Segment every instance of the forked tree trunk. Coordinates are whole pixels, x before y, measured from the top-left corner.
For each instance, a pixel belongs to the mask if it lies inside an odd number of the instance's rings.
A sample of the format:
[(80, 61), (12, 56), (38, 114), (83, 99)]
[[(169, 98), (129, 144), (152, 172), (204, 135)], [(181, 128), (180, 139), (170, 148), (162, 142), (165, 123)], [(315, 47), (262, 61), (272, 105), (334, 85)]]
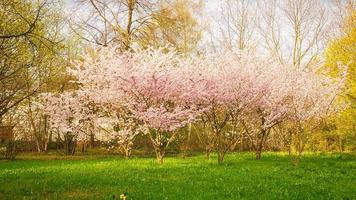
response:
[(129, 147), (125, 147), (124, 150), (125, 155), (125, 159), (129, 159), (131, 156), (131, 148)]
[(159, 164), (163, 164), (163, 159), (165, 154), (165, 150), (163, 148), (159, 148), (159, 147), (155, 149), (156, 157), (157, 161)]
[(218, 154), (218, 164), (222, 164), (223, 163), (226, 152), (224, 151), (219, 151)]
[(151, 130), (153, 131), (152, 133), (150, 129), (148, 132), (149, 134), (150, 140), (154, 148), (156, 154), (156, 158), (159, 164), (163, 164), (163, 159), (165, 155), (165, 152), (171, 142), (174, 141), (177, 132), (170, 132), (171, 136), (169, 138), (164, 136), (164, 133), (157, 130)]
[(64, 141), (64, 151), (66, 155), (74, 155), (76, 148), (76, 144), (77, 142), (73, 135), (68, 134), (66, 135), (65, 135), (64, 139), (63, 143)]
[(37, 149), (37, 152), (40, 153), (42, 151), (40, 145), (39, 139), (38, 139), (36, 135), (35, 140), (36, 145)]
[(260, 160), (261, 158), (262, 151), (260, 150), (258, 150), (255, 152), (256, 160)]
[(226, 153), (230, 150), (228, 149), (232, 148), (232, 144), (229, 142), (231, 141), (227, 142), (225, 138), (220, 138), (224, 136), (219, 136), (221, 137), (217, 139), (217, 144), (215, 148), (217, 152), (218, 160), (218, 164), (222, 164), (224, 160)]
[(270, 129), (263, 129), (259, 130), (261, 131), (259, 140), (257, 142), (256, 148), (255, 150), (256, 160), (260, 160), (261, 158), (264, 144), (269, 134)]

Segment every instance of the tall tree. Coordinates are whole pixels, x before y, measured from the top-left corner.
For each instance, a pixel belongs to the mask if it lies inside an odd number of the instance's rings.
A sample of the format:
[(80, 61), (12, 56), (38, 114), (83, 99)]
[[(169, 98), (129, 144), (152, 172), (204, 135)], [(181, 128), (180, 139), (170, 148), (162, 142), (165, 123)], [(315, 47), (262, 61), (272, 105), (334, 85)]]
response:
[(140, 30), (139, 44), (145, 48), (152, 47), (160, 47), (171, 46), (177, 51), (181, 53), (189, 53), (193, 50), (195, 50), (202, 36), (202, 31), (197, 19), (194, 15), (194, 13), (199, 11), (202, 7), (201, 2), (195, 2), (191, 0), (173, 0), (175, 1), (170, 1), (161, 5), (159, 10), (152, 14), (152, 23)]
[(71, 15), (71, 30), (87, 42), (102, 46), (106, 46), (113, 43), (120, 45), (122, 50), (127, 50), (131, 48), (137, 36), (138, 30), (149, 24), (152, 18), (151, 14), (157, 7), (157, 0), (110, 0), (106, 1), (94, 0), (78, 0), (76, 5), (74, 14), (80, 13), (80, 15)]
[(0, 42), (0, 118), (5, 124), (16, 125), (14, 129), (17, 138), (31, 140), (35, 141), (38, 151), (46, 151), (51, 137), (48, 127), (48, 122), (47, 117), (37, 105), (39, 92), (60, 91), (67, 87), (69, 77), (66, 73), (65, 69), (72, 54), (67, 49), (63, 35), (64, 26), (64, 22), (61, 11), (61, 4), (56, 1), (33, 1), (23, 0), (7, 1), (0, 2)]
[(174, 47), (180, 52), (188, 52), (195, 48), (201, 36), (200, 28), (193, 12), (201, 8), (201, 3), (196, 3), (192, 0), (169, 0), (165, 1), (161, 0), (126, 0), (110, 1), (88, 0), (78, 0), (76, 9), (80, 10), (85, 14), (81, 15), (72, 15), (70, 23), (72, 31), (85, 41), (100, 46), (106, 46), (111, 44), (120, 45), (122, 50), (132, 50), (132, 48), (142, 47), (146, 48), (151, 46), (158, 47), (170, 45)]
[(216, 34), (220, 37), (215, 41), (217, 47), (224, 47), (230, 49), (241, 49), (239, 50), (250, 48), (255, 45), (254, 43), (256, 27), (256, 14), (257, 10), (252, 8), (257, 6), (256, 2), (245, 0), (222, 0), (219, 10), (219, 17), (215, 19), (218, 26)]
[(58, 42), (59, 29), (56, 25), (48, 26), (53, 19), (48, 14), (48, 8), (51, 4), (46, 1), (35, 3), (31, 1), (21, 0), (9, 1), (1, 1), (0, 6), (0, 73), (0, 119), (11, 109), (15, 107), (28, 98), (38, 92), (43, 85), (49, 81), (49, 77), (55, 72), (55, 60), (58, 50), (63, 47)]
[(337, 38), (330, 42), (326, 50), (325, 54), (326, 60), (325, 67), (331, 75), (336, 76), (339, 72), (338, 64), (341, 63), (349, 66), (348, 71), (346, 83), (346, 90), (343, 96), (343, 100), (347, 101), (348, 106), (346, 110), (340, 114), (335, 116), (331, 120), (336, 124), (336, 128), (335, 132), (339, 143), (339, 150), (342, 151), (344, 150), (345, 141), (352, 145), (351, 146), (355, 144), (356, 140), (356, 94), (356, 84), (355, 80), (356, 76), (356, 54), (355, 56), (356, 48), (356, 14), (355, 5), (350, 1), (347, 11), (348, 11), (348, 14), (344, 20), (343, 25), (343, 31), (341, 36)]

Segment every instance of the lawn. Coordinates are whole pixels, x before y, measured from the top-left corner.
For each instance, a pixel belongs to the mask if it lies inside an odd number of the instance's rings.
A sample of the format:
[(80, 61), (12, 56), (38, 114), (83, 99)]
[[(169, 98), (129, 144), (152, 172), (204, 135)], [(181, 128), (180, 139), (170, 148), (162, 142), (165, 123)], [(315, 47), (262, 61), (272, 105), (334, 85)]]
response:
[(253, 155), (248, 153), (237, 153), (227, 155), (224, 165), (218, 165), (215, 159), (208, 161), (201, 155), (186, 158), (172, 157), (166, 158), (163, 165), (157, 164), (153, 158), (135, 158), (128, 160), (115, 156), (104, 156), (40, 157), (20, 156), (18, 160), (12, 162), (6, 161), (0, 161), (0, 199), (110, 199), (125, 192), (128, 199), (356, 199), (356, 155), (346, 154), (326, 154), (322, 155), (310, 154), (304, 156), (299, 166), (293, 166), (288, 156), (275, 153), (264, 154), (262, 160), (255, 160)]

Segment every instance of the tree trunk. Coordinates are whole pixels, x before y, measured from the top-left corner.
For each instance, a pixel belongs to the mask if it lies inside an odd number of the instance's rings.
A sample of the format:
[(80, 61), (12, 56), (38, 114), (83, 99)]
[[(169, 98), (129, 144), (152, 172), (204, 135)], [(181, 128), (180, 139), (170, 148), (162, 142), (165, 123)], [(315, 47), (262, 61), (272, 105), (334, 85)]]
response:
[(95, 146), (95, 138), (93, 133), (91, 133), (90, 136), (90, 148), (94, 148)]
[(47, 152), (48, 150), (48, 141), (46, 141), (44, 145), (44, 152)]
[(256, 156), (256, 160), (260, 160), (261, 159), (261, 155), (263, 150), (263, 146), (265, 142), (265, 141), (267, 138), (270, 130), (269, 129), (265, 130), (267, 129), (260, 129), (261, 133), (258, 143), (257, 141), (256, 149), (256, 153), (255, 151)]
[(128, 3), (128, 15), (127, 19), (126, 36), (125, 46), (125, 50), (129, 50), (131, 46), (131, 36), (132, 32), (131, 28), (132, 24), (132, 18), (134, 13), (133, 12), (135, 8), (136, 4), (136, 0), (130, 0), (126, 3)]
[(257, 150), (255, 153), (256, 157), (256, 160), (260, 160), (261, 158), (262, 151), (261, 150)]
[(47, 152), (48, 148), (48, 146), (50, 135), (47, 125), (48, 123), (48, 116), (46, 115), (44, 115), (44, 126), (43, 131), (45, 136), (48, 136), (46, 137), (45, 137), (43, 145), (43, 151), (46, 152)]
[(40, 143), (38, 138), (36, 135), (35, 140), (36, 145), (37, 149), (37, 152), (40, 153), (41, 151)]
[(72, 155), (74, 155), (76, 150), (76, 146), (77, 140), (75, 139), (72, 144), (71, 151), (72, 149), (71, 154)]
[(226, 152), (224, 151), (219, 151), (218, 154), (218, 164), (222, 164), (224, 160), (224, 157)]
[(290, 153), (292, 163), (294, 166), (298, 166), (300, 162), (302, 154), (304, 147), (303, 143), (302, 138), (301, 132), (297, 132), (293, 134), (291, 139), (292, 139), (290, 147), (291, 155)]
[(255, 152), (256, 156), (256, 160), (260, 160), (261, 158), (262, 150), (263, 148), (263, 144), (264, 134), (262, 134), (260, 141), (259, 140), (257, 147), (255, 148), (257, 148)]
[(160, 164), (163, 164), (163, 160), (165, 152), (164, 149), (158, 147), (158, 149), (157, 147), (155, 151), (156, 153), (157, 162)]
[(205, 151), (205, 158), (208, 160), (210, 160), (210, 155), (212, 150), (211, 149), (209, 146), (206, 146)]
[(341, 154), (343, 151), (343, 140), (342, 136), (339, 136), (339, 150)]
[(67, 134), (68, 135), (64, 136), (64, 151), (66, 155), (74, 155), (76, 148), (76, 142), (77, 142), (73, 135)]
[(131, 149), (129, 148), (125, 148), (125, 159), (129, 159), (131, 156)]
[(244, 133), (241, 133), (241, 137), (240, 148), (241, 153), (244, 149)]
[(47, 133), (49, 131), (47, 140), (46, 139), (44, 151), (47, 152), (48, 150), (49, 143), (50, 145), (52, 141), (52, 136), (53, 132), (51, 130), (50, 132), (46, 127)]
[(6, 147), (5, 158), (5, 159), (10, 160), (11, 160), (11, 161), (15, 159), (16, 155), (16, 145), (15, 140), (9, 140), (7, 143)]
[(85, 152), (86, 147), (85, 149), (86, 146), (86, 141), (83, 141), (82, 143), (82, 147), (81, 151), (83, 155)]

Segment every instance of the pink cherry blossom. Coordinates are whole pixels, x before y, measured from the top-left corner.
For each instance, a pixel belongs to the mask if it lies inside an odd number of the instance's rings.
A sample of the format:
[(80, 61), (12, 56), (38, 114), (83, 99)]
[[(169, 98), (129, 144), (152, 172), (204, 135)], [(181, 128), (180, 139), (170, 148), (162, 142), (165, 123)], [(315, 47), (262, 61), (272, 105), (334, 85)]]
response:
[(253, 133), (257, 139), (256, 150), (261, 151), (263, 142), (268, 135), (272, 127), (281, 122), (294, 118), (306, 120), (326, 113), (334, 108), (333, 101), (343, 86), (342, 78), (334, 79), (324, 75), (314, 68), (307, 71), (289, 65), (283, 65), (270, 58), (259, 57), (250, 53), (242, 52), (206, 53), (198, 56), (184, 57), (171, 50), (167, 52), (160, 49), (138, 50), (134, 52), (120, 52), (114, 47), (106, 47), (84, 55), (83, 61), (75, 63), (69, 71), (75, 78), (79, 88), (75, 91), (56, 95), (43, 95), (46, 105), (44, 109), (50, 115), (53, 126), (62, 132), (71, 132), (79, 137), (83, 136), (82, 132), (94, 131), (99, 133), (104, 128), (108, 134), (108, 138), (117, 138), (123, 144), (131, 144), (136, 135), (140, 133), (148, 134), (155, 150), (158, 159), (161, 163), (166, 150), (169, 144), (173, 142), (180, 129), (190, 123), (207, 123), (207, 127), (212, 142), (222, 158), (227, 150), (236, 143), (242, 133)]

